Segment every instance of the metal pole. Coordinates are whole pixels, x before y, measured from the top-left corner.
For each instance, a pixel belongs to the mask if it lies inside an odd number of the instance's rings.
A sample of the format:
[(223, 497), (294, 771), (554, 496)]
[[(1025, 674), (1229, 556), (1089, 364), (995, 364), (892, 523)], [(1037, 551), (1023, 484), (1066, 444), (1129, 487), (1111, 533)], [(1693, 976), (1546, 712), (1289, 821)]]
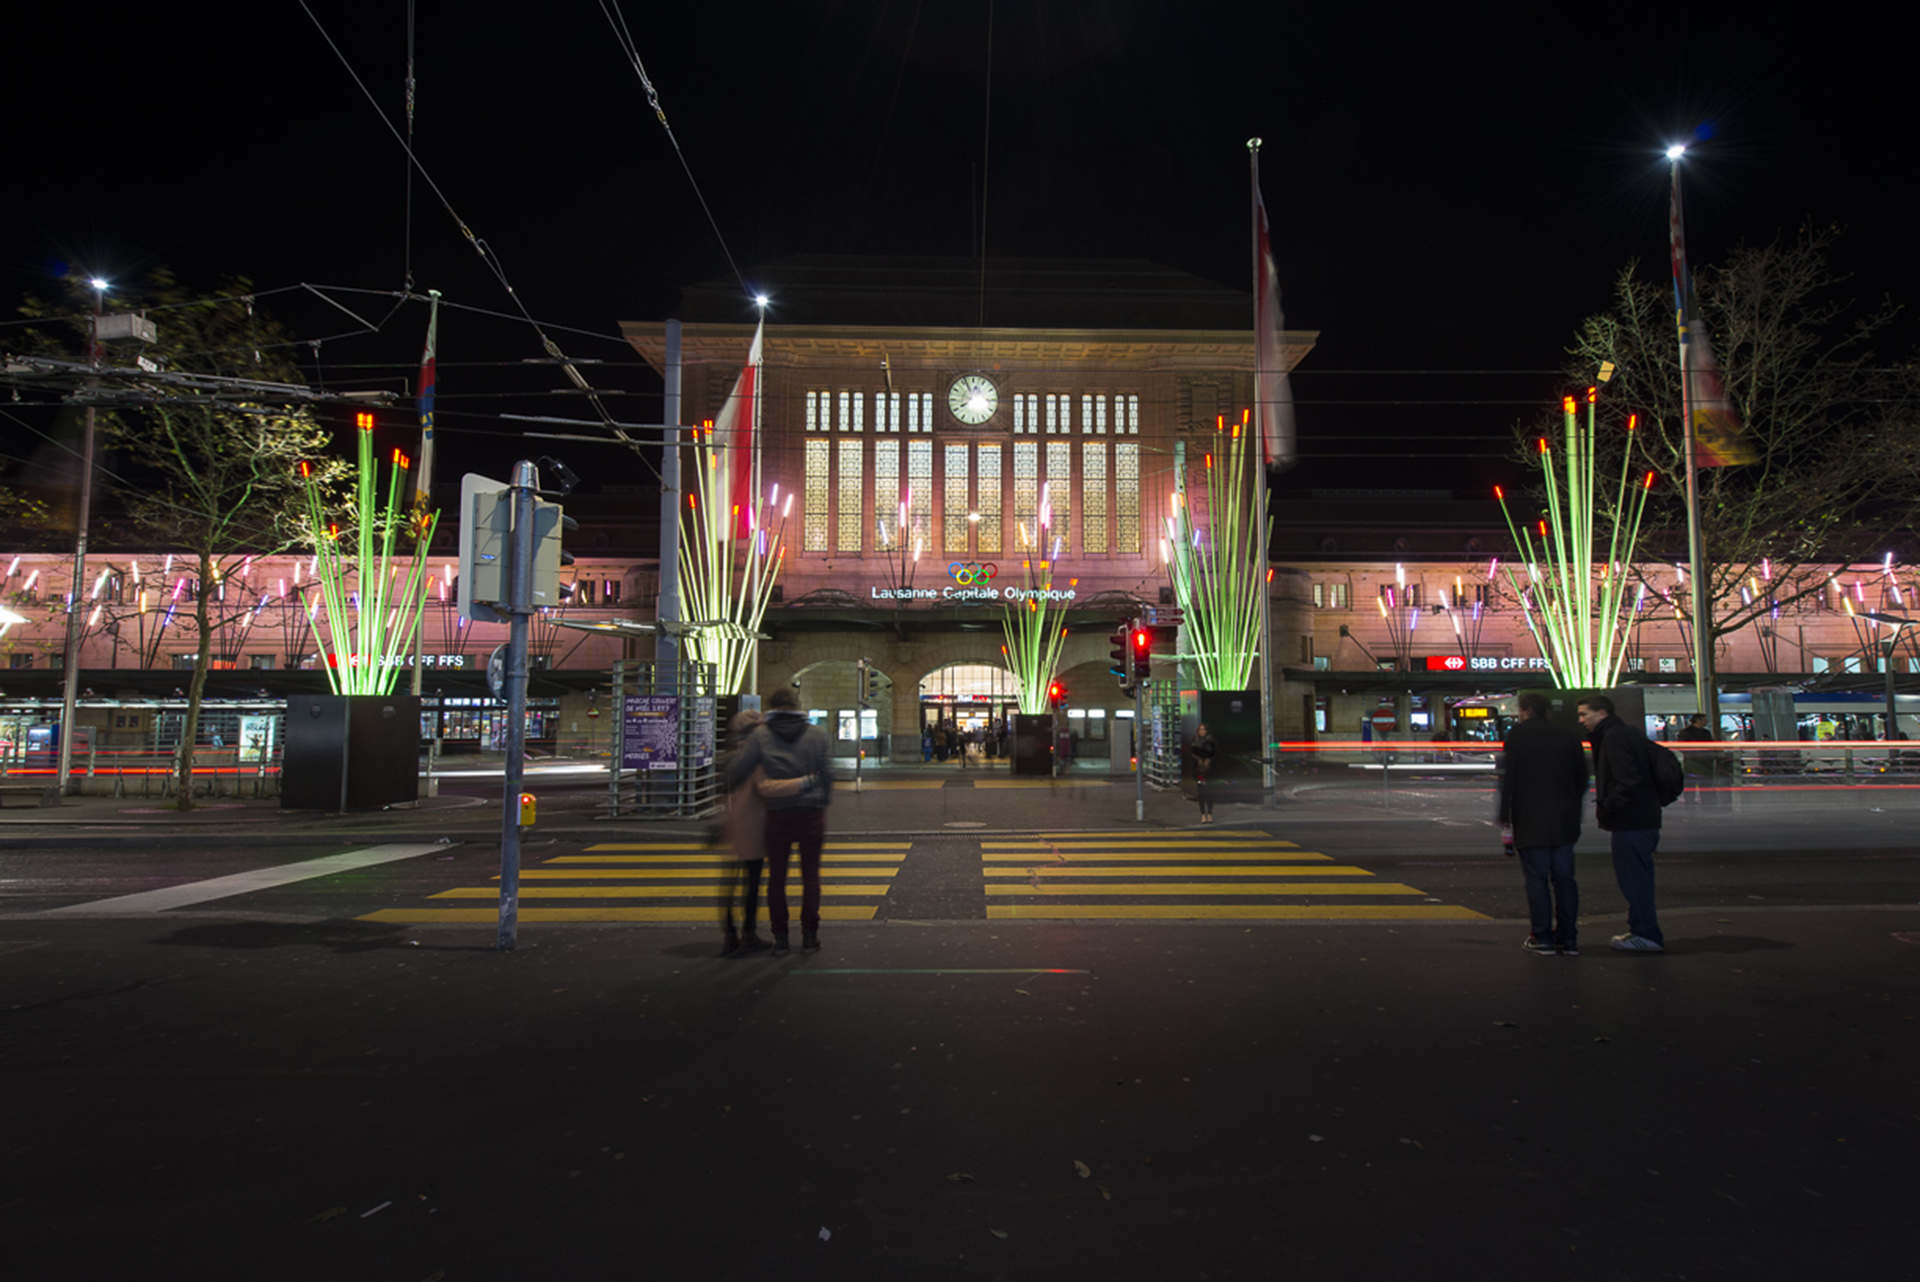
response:
[(678, 639), (666, 625), (679, 622), (682, 616), (678, 563), (682, 492), (679, 444), (682, 392), (682, 332), (679, 320), (667, 319), (665, 327), (665, 389), (663, 401), (664, 430), (661, 468), (660, 527), (660, 560), (656, 614), (655, 662), (658, 667), (677, 666), (680, 656)]
[[(1256, 425), (1248, 444), (1254, 456), (1253, 476), (1256, 535), (1261, 553), (1257, 589), (1259, 605), (1258, 659), (1262, 739), (1261, 753), (1263, 807), (1274, 806), (1275, 775), (1273, 765), (1275, 746), (1271, 611), (1268, 577), (1271, 565), (1268, 526), (1268, 488), (1263, 444), (1272, 426), (1265, 422), (1273, 407), (1257, 394), (1269, 379), (1278, 377), (1281, 371), (1260, 371), (1258, 367), (1263, 355), (1258, 341), (1260, 296), (1256, 288), (1254, 299), (1255, 314), (1255, 353)], [(1258, 139), (1250, 141), (1252, 180), (1250, 219), (1254, 280), (1259, 281), (1263, 268), (1259, 245)]]
[(1684, 232), (1678, 155), (1670, 161), (1672, 182), (1670, 235), (1674, 260), (1677, 322), (1682, 402), (1683, 467), (1685, 472), (1693, 631), (1693, 644), (1697, 710), (1707, 716), (1709, 729), (1718, 737), (1720, 724), (1714, 660), (1706, 553), (1701, 528), (1693, 419), (1694, 415), (1690, 331), (1691, 292), (1689, 271), (1684, 260)]
[[(85, 408), (76, 517), (76, 537), (72, 577), (68, 594), (68, 612), (63, 661), (63, 701), (55, 796), (66, 797), (71, 783), (72, 753), (80, 671), (82, 594), (85, 582), (96, 419), (96, 410), (90, 402)], [(89, 362), (96, 370), (101, 363), (99, 320), (103, 310), (103, 296), (96, 286), (96, 305), (89, 344)]]
[[(1144, 822), (1144, 772), (1145, 759), (1143, 743), (1144, 719), (1147, 707), (1146, 694), (1147, 682), (1143, 681), (1135, 686), (1135, 707), (1133, 752), (1136, 790), (1136, 822)], [(1127, 661), (1132, 662), (1130, 653)]]
[(511, 951), (516, 945), (520, 862), (519, 806), (523, 780), (529, 623), (532, 612), (533, 531), (537, 474), (532, 463), (523, 459), (515, 464), (511, 476), (512, 528), (508, 585), (510, 630), (507, 661), (507, 734), (502, 826), (499, 914), (496, 948)]

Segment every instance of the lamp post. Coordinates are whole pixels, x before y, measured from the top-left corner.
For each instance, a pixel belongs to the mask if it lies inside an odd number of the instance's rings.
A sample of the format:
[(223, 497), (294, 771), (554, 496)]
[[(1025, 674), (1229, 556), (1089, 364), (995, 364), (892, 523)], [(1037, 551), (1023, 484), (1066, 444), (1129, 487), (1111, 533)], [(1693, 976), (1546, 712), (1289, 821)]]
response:
[[(86, 561), (95, 435), (96, 410), (90, 396), (85, 407), (76, 514), (76, 537), (72, 576), (67, 596), (66, 634), (63, 658), (63, 692), (56, 788), (56, 796), (65, 798), (70, 788), (82, 638), (80, 593), (86, 578)], [(95, 294), (95, 309), (89, 328), (88, 363), (96, 371), (101, 364), (100, 323), (108, 282), (96, 276), (88, 281)]]

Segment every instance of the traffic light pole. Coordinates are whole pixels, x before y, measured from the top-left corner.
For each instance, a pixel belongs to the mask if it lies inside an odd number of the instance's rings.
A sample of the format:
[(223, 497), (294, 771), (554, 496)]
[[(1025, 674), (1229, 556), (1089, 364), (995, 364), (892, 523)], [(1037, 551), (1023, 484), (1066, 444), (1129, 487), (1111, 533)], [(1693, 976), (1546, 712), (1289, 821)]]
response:
[(1142, 748), (1144, 724), (1147, 704), (1145, 682), (1135, 685), (1135, 712), (1133, 734), (1133, 760), (1136, 789), (1136, 822), (1144, 822), (1144, 757)]
[(539, 480), (533, 463), (523, 460), (515, 463), (511, 475), (512, 520), (506, 607), (510, 627), (506, 667), (507, 734), (503, 806), (497, 950), (510, 951), (516, 946), (520, 860), (520, 801), (524, 770), (526, 693), (528, 670), (528, 643), (533, 591), (535, 491)]

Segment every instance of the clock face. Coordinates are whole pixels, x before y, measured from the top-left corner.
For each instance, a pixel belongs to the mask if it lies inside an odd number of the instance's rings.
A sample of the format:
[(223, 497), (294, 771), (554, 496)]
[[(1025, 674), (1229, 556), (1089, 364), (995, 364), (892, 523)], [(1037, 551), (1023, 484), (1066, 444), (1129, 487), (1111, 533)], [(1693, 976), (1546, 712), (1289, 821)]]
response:
[(998, 407), (997, 389), (986, 376), (978, 374), (966, 374), (956, 379), (949, 390), (949, 409), (954, 418), (966, 425), (980, 425), (993, 417)]

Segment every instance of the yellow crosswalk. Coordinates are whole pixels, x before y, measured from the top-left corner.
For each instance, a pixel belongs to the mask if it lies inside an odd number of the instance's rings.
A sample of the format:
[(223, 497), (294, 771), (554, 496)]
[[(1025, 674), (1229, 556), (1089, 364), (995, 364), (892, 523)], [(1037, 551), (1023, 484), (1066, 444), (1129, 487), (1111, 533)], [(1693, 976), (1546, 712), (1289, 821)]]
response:
[[(718, 922), (718, 897), (722, 881), (733, 873), (733, 862), (699, 842), (599, 843), (576, 855), (559, 856), (521, 871), (519, 919), (523, 922)], [(910, 847), (911, 841), (828, 841), (822, 855), (822, 920), (863, 921), (873, 919)], [(496, 877), (491, 885), (454, 887), (430, 896), (435, 901), (485, 900), (485, 906), (393, 908), (366, 914), (360, 920), (413, 924), (487, 922), (497, 919), (499, 893)], [(790, 913), (799, 914), (798, 867), (789, 863), (788, 886)], [(557, 900), (570, 906), (545, 906)]]
[(987, 918), (1002, 920), (1140, 919), (1329, 920), (1467, 920), (1482, 916), (1461, 906), (1425, 902), (1424, 893), (1414, 886), (1377, 880), (1364, 868), (1333, 863), (1330, 857), (1260, 833), (1236, 834), (1209, 832), (1203, 836), (1101, 836), (1084, 833), (1060, 833), (1016, 840), (983, 840), (981, 855)]

